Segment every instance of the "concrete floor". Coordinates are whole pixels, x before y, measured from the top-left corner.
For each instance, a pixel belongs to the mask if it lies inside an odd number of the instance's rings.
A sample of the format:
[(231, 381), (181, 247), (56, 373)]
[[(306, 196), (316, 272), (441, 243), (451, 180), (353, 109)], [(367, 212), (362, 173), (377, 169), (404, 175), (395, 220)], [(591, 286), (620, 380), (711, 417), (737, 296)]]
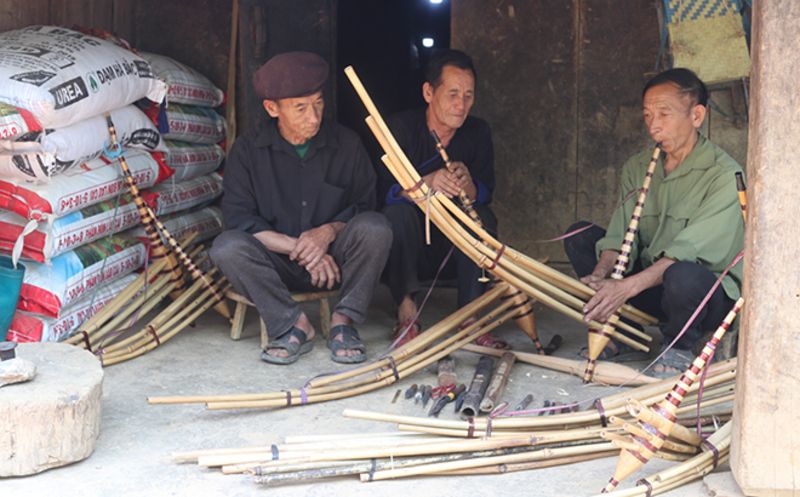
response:
[[(435, 383), (435, 372), (424, 371), (392, 387), (354, 398), (279, 411), (206, 411), (201, 405), (173, 406), (150, 406), (144, 399), (151, 395), (261, 392), (299, 386), (314, 373), (343, 369), (330, 361), (324, 342), (318, 338), (314, 350), (290, 367), (269, 366), (259, 360), (258, 326), (254, 309), (249, 315), (242, 341), (230, 341), (227, 324), (217, 313), (207, 313), (195, 328), (187, 329), (165, 345), (142, 357), (105, 369), (102, 429), (94, 454), (81, 462), (28, 477), (0, 480), (0, 496), (250, 496), (265, 492), (278, 496), (329, 496), (338, 495), (374, 497), (404, 494), (418, 497), (451, 495), (469, 485), (472, 495), (492, 495), (512, 489), (526, 489), (525, 495), (550, 496), (593, 495), (605, 485), (616, 463), (615, 457), (568, 466), (491, 476), (449, 477), (427, 477), (361, 484), (356, 477), (270, 488), (255, 484), (248, 476), (232, 476), (186, 464), (175, 464), (170, 461), (171, 452), (205, 448), (238, 447), (281, 442), (286, 435), (392, 431), (392, 425), (342, 418), (341, 413), (345, 407), (411, 415), (424, 415), (422, 408), (400, 398), (394, 405), (390, 402), (397, 388), (406, 388), (413, 383)], [(541, 406), (543, 399), (556, 399), (562, 402), (591, 399), (612, 393), (611, 388), (582, 385), (579, 378), (520, 364), (515, 366), (504, 398), (515, 403), (529, 392), (535, 395), (533, 407)], [(566, 340), (558, 354), (571, 358), (585, 341), (585, 330), (578, 324), (537, 305), (537, 316), (540, 335), (545, 344), (555, 332)], [(379, 288), (368, 323), (360, 328), (372, 358), (386, 348), (393, 320), (388, 292)], [(452, 290), (437, 290), (423, 313), (424, 325), (431, 325), (454, 309), (455, 297)], [(479, 356), (465, 352), (455, 354), (459, 381), (468, 383)], [(505, 325), (499, 334), (520, 349), (531, 350), (533, 345), (512, 325)], [(671, 497), (708, 495), (701, 481), (665, 494)], [(667, 467), (670, 463), (654, 460), (643, 472), (622, 483), (622, 487), (632, 486), (635, 480)], [(445, 409), (442, 419), (457, 419), (451, 409)], [(313, 305), (307, 308), (314, 323), (318, 322)]]

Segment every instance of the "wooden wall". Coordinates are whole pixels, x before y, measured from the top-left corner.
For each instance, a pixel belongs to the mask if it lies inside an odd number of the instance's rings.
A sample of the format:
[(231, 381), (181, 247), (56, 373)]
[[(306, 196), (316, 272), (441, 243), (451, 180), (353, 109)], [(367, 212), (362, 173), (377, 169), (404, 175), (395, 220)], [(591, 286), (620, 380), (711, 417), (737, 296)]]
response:
[[(618, 0), (576, 0), (500, 1), (462, 0), (452, 3), (452, 46), (472, 54), (478, 70), (477, 98), (473, 113), (488, 120), (493, 129), (498, 182), (494, 206), (500, 220), (500, 235), (508, 243), (533, 256), (548, 256), (553, 261), (566, 261), (560, 243), (536, 243), (562, 234), (573, 221), (585, 218), (604, 227), (617, 202), (618, 179), (622, 164), (631, 154), (651, 145), (641, 120), (641, 87), (654, 72), (659, 42), (656, 2), (647, 0), (627, 1), (622, 9)], [(743, 164), (746, 156), (746, 120), (741, 87), (712, 91), (713, 106), (705, 132)]]
[[(628, 0), (621, 9), (618, 0), (556, 0), (512, 1), (459, 0), (451, 2), (452, 22), (451, 44), (473, 55), (479, 73), (477, 101), (473, 112), (488, 120), (494, 132), (498, 185), (494, 205), (500, 221), (501, 236), (512, 245), (533, 256), (549, 256), (552, 261), (566, 261), (559, 243), (541, 244), (536, 241), (560, 235), (576, 219), (587, 219), (604, 226), (616, 202), (619, 171), (625, 159), (650, 143), (641, 122), (640, 95), (642, 85), (653, 72), (658, 49), (656, 1)], [(226, 89), (232, 0), (0, 0), (0, 31), (33, 24), (90, 25), (115, 31), (139, 48), (172, 56), (209, 76), (219, 87)], [(265, 115), (250, 83), (253, 71), (272, 55), (289, 50), (312, 50), (329, 60), (332, 74), (327, 90), (329, 114), (335, 115), (336, 22), (337, 0), (240, 0), (237, 111), (239, 133), (251, 126)], [(704, 131), (744, 165), (747, 143), (745, 93), (740, 85), (712, 91), (713, 105)]]

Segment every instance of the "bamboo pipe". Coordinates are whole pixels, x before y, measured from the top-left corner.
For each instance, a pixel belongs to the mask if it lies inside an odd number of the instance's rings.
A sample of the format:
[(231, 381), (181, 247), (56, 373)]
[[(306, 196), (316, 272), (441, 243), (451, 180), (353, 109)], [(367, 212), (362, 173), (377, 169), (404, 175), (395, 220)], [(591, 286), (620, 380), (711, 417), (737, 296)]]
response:
[[(536, 428), (540, 429), (548, 427), (600, 423), (603, 417), (597, 409), (566, 414), (556, 414), (549, 416), (534, 416), (507, 418), (498, 418), (493, 420), (493, 430)], [(598, 403), (604, 407), (605, 417), (616, 415), (626, 415), (628, 399), (634, 398), (644, 403), (655, 402), (665, 395), (664, 381), (635, 388), (623, 393), (625, 397), (616, 394), (598, 399)], [(346, 417), (368, 420), (401, 424), (416, 425), (462, 430), (466, 432), (471, 426), (468, 422), (423, 418), (408, 416), (393, 415), (353, 409), (345, 409), (342, 414)], [(720, 367), (713, 376), (706, 376), (706, 386), (712, 386), (721, 381), (730, 381), (735, 376)], [(474, 431), (485, 431), (486, 424), (484, 419), (474, 419)], [(658, 386), (662, 386), (662, 390), (654, 390)], [(692, 386), (695, 391), (697, 386)]]
[[(162, 273), (156, 275), (155, 279), (148, 285), (141, 289), (134, 299), (127, 298), (122, 302), (127, 303), (124, 309), (118, 312), (112, 319), (108, 320), (88, 336), (92, 343), (100, 343), (100, 347), (94, 347), (98, 350), (104, 349), (106, 343), (103, 340), (108, 334), (118, 329), (132, 314), (137, 313), (141, 316), (145, 316), (148, 312), (162, 301), (168, 292), (160, 291), (165, 284), (171, 291), (177, 287), (179, 282), (174, 278), (174, 274), (170, 273)], [(200, 246), (193, 251), (196, 253), (200, 251)]]
[[(400, 457), (482, 451), (487, 450), (530, 446), (531, 440), (527, 438), (511, 439), (481, 440), (475, 439), (453, 440), (416, 446), (376, 448), (361, 448), (331, 451), (319, 451), (312, 455), (293, 459), (294, 462), (330, 461), (379, 458), (379, 457), (394, 458)], [(279, 466), (281, 461), (271, 461), (263, 464), (263, 466)]]
[[(474, 240), (469, 233), (457, 223), (448, 222), (445, 213), (437, 213), (437, 202), (439, 195), (435, 195), (431, 198), (426, 197), (427, 201), (433, 203), (433, 210), (429, 214), (437, 225), (463, 253), (469, 257), (479, 266), (487, 269), (514, 287), (521, 289), (526, 293), (552, 308), (583, 323), (583, 314), (577, 310), (569, 307), (568, 304), (582, 309), (583, 303), (567, 293), (555, 288), (549, 290), (567, 301), (568, 305), (559, 301), (527, 283), (507, 273), (504, 268), (493, 263), (491, 268), (486, 268), (487, 260), (494, 260), (498, 258), (488, 248)], [(606, 332), (626, 344), (639, 350), (648, 351), (647, 347), (613, 330), (610, 326), (593, 321), (589, 323), (603, 328)], [(395, 176), (401, 178), (401, 184), (407, 184), (403, 179), (398, 167), (388, 155), (384, 155), (382, 159)], [(377, 138), (380, 133), (375, 120), (368, 118), (367, 122)], [(485, 254), (475, 255), (482, 251), (489, 251), (489, 255)], [(379, 140), (383, 146), (386, 142), (385, 137)], [(618, 323), (640, 333), (640, 331), (623, 324)], [(503, 261), (501, 256), (498, 261)]]
[(545, 355), (544, 348), (539, 340), (533, 308), (533, 303), (529, 297), (519, 290), (514, 288), (509, 288), (508, 292), (503, 298), (511, 299), (519, 309), (519, 315), (515, 319), (516, 324), (533, 342), (538, 354)]
[(284, 443), (301, 443), (323, 441), (360, 438), (373, 438), (416, 437), (416, 434), (406, 433), (400, 433), (396, 431), (387, 431), (383, 432), (350, 433), (330, 434), (306, 435), (292, 435), (284, 437)]
[(371, 474), (361, 474), (361, 481), (375, 481), (419, 475), (439, 473), (447, 471), (458, 470), (502, 464), (528, 462), (532, 461), (565, 457), (610, 451), (614, 449), (612, 443), (600, 443), (584, 446), (549, 449), (549, 448), (517, 454), (469, 459), (465, 460), (431, 464), (391, 470), (378, 471)]
[[(413, 345), (409, 348), (400, 347), (394, 351), (402, 352), (397, 357), (396, 365), (402, 365), (406, 356), (401, 354), (405, 350), (417, 350), (417, 344), (428, 344), (457, 326), (459, 319), (465, 319), (475, 313), (481, 311), (495, 300), (505, 291), (507, 285), (503, 284), (490, 290), (461, 309), (447, 319), (440, 322), (418, 337), (410, 341), (406, 345)], [(151, 404), (217, 403), (222, 402), (269, 400), (286, 398), (286, 391), (267, 393), (215, 395), (148, 397), (147, 401)], [(364, 374), (375, 369), (388, 367), (392, 361), (388, 359), (380, 359), (373, 364), (363, 366), (332, 376), (338, 381), (347, 379)], [(320, 387), (333, 382), (329, 381), (309, 382), (310, 387), (306, 388), (306, 393), (329, 393), (339, 391), (338, 387), (326, 390)], [(298, 398), (302, 395), (298, 389), (288, 392), (294, 398)]]
[[(609, 385), (629, 385), (652, 384), (661, 381), (657, 378), (651, 377), (639, 372), (632, 368), (617, 363), (601, 361), (597, 363), (596, 380)], [(511, 350), (515, 354), (518, 361), (553, 370), (571, 374), (580, 377), (583, 372), (583, 365), (582, 361), (552, 356), (543, 356), (536, 354)], [(505, 351), (470, 344), (461, 349), (470, 352), (498, 357)]]
[(412, 436), (360, 437), (354, 436), (350, 438), (341, 437), (334, 439), (309, 442), (273, 444), (234, 448), (199, 449), (197, 450), (172, 453), (171, 457), (173, 462), (177, 463), (196, 462), (199, 457), (264, 452), (272, 452), (274, 446), (279, 453), (315, 450), (325, 448), (338, 448), (379, 445), (405, 445), (417, 443), (428, 443), (434, 441), (441, 440), (441, 437), (423, 436)]
[[(675, 437), (683, 440), (684, 431), (690, 431), (679, 425), (675, 425), (676, 412), (690, 387), (696, 380), (711, 358), (717, 345), (737, 315), (744, 303), (744, 298), (739, 298), (705, 346), (699, 356), (695, 358), (690, 367), (681, 377), (663, 401), (658, 404), (653, 411), (634, 401), (629, 402), (629, 413), (640, 419), (647, 431), (655, 434), (647, 441), (633, 437), (639, 447), (637, 451), (622, 450), (615, 472), (604, 489), (604, 492), (609, 492), (618, 486), (619, 482), (643, 466), (662, 445), (664, 440), (672, 433)], [(700, 437), (695, 434), (696, 440)]]
[[(163, 244), (159, 236), (159, 232), (163, 235), (170, 247), (172, 252), (184, 267), (189, 271), (193, 278), (203, 280), (208, 288), (214, 288), (210, 281), (206, 279), (206, 275), (198, 268), (177, 241), (160, 221), (151, 208), (144, 200), (141, 195), (123, 153), (118, 160), (129, 189), (136, 205), (139, 214), (152, 248), (157, 256), (165, 255)], [(120, 147), (117, 138), (116, 130), (110, 115), (106, 113), (106, 120), (110, 137), (110, 143), (112, 147)], [(227, 305), (221, 295), (215, 295), (218, 303), (216, 307), (219, 313), (228, 319), (232, 318)], [(177, 280), (181, 276), (171, 259), (169, 263)]]
[[(374, 120), (376, 125), (381, 131), (375, 135), (380, 141), (380, 136), (385, 136), (388, 145), (383, 147), (387, 154), (396, 156), (405, 170), (410, 173), (415, 183), (421, 179), (390, 132), (369, 95), (352, 67), (348, 66), (343, 70), (360, 98), (367, 109), (368, 113)], [(541, 270), (549, 272), (550, 277), (566, 281), (572, 280), (571, 284), (576, 285), (583, 291), (594, 292), (586, 286), (574, 280), (528, 257), (526, 263), (539, 266)], [(500, 244), (491, 236), (481, 229), (481, 238), (499, 248)], [(466, 224), (477, 233), (475, 229), (474, 222)], [(648, 316), (650, 323), (657, 323), (654, 318)]]
[(613, 456), (619, 452), (615, 449), (610, 451), (556, 458), (542, 461), (537, 461), (522, 463), (501, 464), (476, 468), (446, 471), (438, 473), (434, 475), (449, 476), (484, 475), (489, 474), (502, 474), (535, 469), (541, 469), (555, 466), (579, 463), (591, 460)]
[[(107, 358), (120, 354), (126, 354), (142, 346), (149, 341), (148, 338), (153, 339), (152, 335), (157, 332), (192, 312), (196, 305), (201, 305), (204, 301), (204, 295), (202, 294), (198, 297), (194, 296), (203, 289), (204, 285), (203, 281), (197, 280), (165, 309), (144, 326), (141, 330), (132, 336), (127, 338), (121, 346), (111, 347), (101, 355)], [(209, 274), (213, 274), (217, 272), (217, 268), (213, 268)]]
[(136, 295), (145, 283), (159, 274), (168, 261), (162, 259), (156, 262), (141, 274), (116, 297), (99, 311), (90, 318), (87, 322), (80, 326), (76, 334), (64, 341), (72, 345), (78, 345), (83, 339), (83, 333), (90, 335)]
[[(704, 449), (700, 454), (686, 461), (643, 479), (651, 484), (654, 494), (674, 488), (673, 483), (683, 484), (701, 477), (706, 473), (713, 469), (713, 452)], [(730, 444), (730, 435), (732, 423), (728, 422), (707, 440), (718, 449), (720, 456), (720, 462), (725, 460)], [(642, 484), (634, 488), (599, 494), (593, 497), (607, 496), (614, 497), (633, 497), (649, 495), (647, 487)]]
[(490, 380), (484, 396), (479, 405), (480, 411), (484, 413), (489, 413), (495, 408), (503, 393), (512, 368), (516, 358), (515, 354), (508, 352), (504, 352), (498, 362)]
[[(128, 354), (116, 356), (108, 359), (101, 356), (101, 362), (104, 366), (116, 364), (139, 356), (154, 349), (169, 340), (197, 319), (201, 315), (213, 306), (216, 302), (217, 296), (213, 296), (183, 321), (162, 335), (159, 341), (154, 340), (142, 347)], [(222, 289), (223, 294), (231, 286), (228, 285)], [(205, 292), (211, 292), (211, 289), (206, 289)]]
[[(252, 472), (259, 476), (287, 472), (298, 472), (302, 469), (323, 469), (319, 472), (309, 472), (303, 475), (306, 479), (318, 479), (339, 476), (344, 476), (348, 474), (356, 474), (384, 469), (458, 460), (516, 453), (529, 451), (529, 447), (515, 447), (511, 448), (497, 449), (482, 451), (457, 453), (418, 457), (364, 460), (360, 462), (346, 461), (326, 461), (311, 463), (288, 464), (278, 467), (253, 467)], [(336, 472), (326, 471), (334, 464), (338, 464)], [(293, 477), (288, 478), (293, 481)], [(300, 466), (309, 466), (304, 468)]]
[[(504, 282), (489, 290), (466, 306), (461, 308), (449, 316), (447, 320), (441, 321), (421, 334), (416, 338), (397, 348), (389, 354), (397, 362), (426, 348), (434, 341), (454, 328), (459, 324), (473, 315), (480, 312), (501, 296), (508, 287)], [(321, 386), (362, 374), (370, 370), (389, 366), (390, 362), (387, 358), (378, 361), (374, 364), (362, 366), (337, 375), (322, 377), (311, 381), (309, 386), (316, 387)]]
[[(611, 279), (622, 280), (628, 264), (632, 250), (632, 245), (637, 233), (639, 222), (650, 185), (661, 151), (660, 147), (657, 143), (646, 171), (645, 177), (641, 188), (627, 229), (624, 236), (621, 248), (612, 271)], [(583, 380), (585, 384), (592, 381), (597, 359), (601, 353), (609, 344), (611, 337), (605, 327), (601, 329), (589, 327), (588, 334), (588, 358)]]
[[(429, 361), (421, 362), (403, 371), (399, 371), (398, 377), (402, 379), (425, 367), (439, 359), (453, 352), (478, 336), (487, 333), (507, 320), (512, 318), (514, 311), (507, 311), (493, 322), (479, 330), (475, 333), (462, 339), (431, 357)], [(286, 407), (300, 404), (294, 403), (288, 395), (286, 399), (279, 399), (256, 401), (224, 402), (207, 403), (207, 408), (211, 410), (253, 408)], [(305, 403), (313, 403), (349, 397), (377, 389), (393, 383), (397, 380), (393, 375), (382, 382), (363, 386), (344, 392), (316, 395), (308, 395)]]
[[(530, 296), (535, 298), (544, 304), (580, 322), (584, 322), (583, 314), (537, 289), (507, 272), (499, 266), (489, 271), (512, 286), (520, 289)], [(463, 244), (457, 236), (468, 237), (459, 225), (450, 225), (440, 219), (440, 214), (434, 208), (431, 212), (432, 218), (443, 231), (450, 234), (451, 241), (466, 255), (472, 259), (480, 266), (485, 267), (487, 257), (479, 257), (475, 255), (476, 248), (467, 244)], [(648, 348), (620, 334), (614, 334), (615, 337), (634, 348), (647, 352)], [(591, 324), (602, 325), (592, 320)], [(384, 156), (385, 161), (388, 156)]]

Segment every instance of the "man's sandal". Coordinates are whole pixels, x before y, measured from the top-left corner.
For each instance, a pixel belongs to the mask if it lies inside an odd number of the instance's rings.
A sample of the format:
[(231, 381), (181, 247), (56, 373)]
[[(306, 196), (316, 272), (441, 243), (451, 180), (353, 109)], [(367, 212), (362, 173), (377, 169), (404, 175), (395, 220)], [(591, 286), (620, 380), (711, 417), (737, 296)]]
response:
[[(366, 348), (360, 338), (356, 329), (351, 326), (342, 324), (333, 327), (330, 331), (328, 343), (328, 347), (331, 352), (331, 360), (338, 363), (350, 364), (363, 362), (367, 359), (366, 352)], [(337, 355), (337, 352), (342, 350), (346, 351), (350, 350), (359, 352), (359, 354), (353, 355)]]
[[(288, 365), (296, 362), (300, 355), (310, 352), (313, 348), (313, 342), (309, 341), (305, 332), (297, 327), (292, 327), (289, 332), (278, 338), (269, 342), (261, 354), (261, 359), (266, 362), (273, 364), (284, 365)], [(285, 350), (288, 355), (284, 357), (273, 356), (267, 353), (270, 350)], [(295, 337), (299, 342), (290, 341), (291, 337)]]

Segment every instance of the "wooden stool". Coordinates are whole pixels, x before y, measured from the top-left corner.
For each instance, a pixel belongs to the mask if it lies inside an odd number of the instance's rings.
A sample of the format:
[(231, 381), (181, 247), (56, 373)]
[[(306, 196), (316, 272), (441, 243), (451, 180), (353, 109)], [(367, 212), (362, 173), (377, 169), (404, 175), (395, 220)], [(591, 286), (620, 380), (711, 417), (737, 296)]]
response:
[[(329, 335), (331, 326), (330, 317), (331, 316), (329, 299), (337, 294), (337, 291), (322, 291), (320, 292), (296, 293), (292, 295), (292, 299), (298, 302), (308, 302), (319, 301), (320, 325), (320, 330), (326, 339)], [(239, 340), (244, 326), (247, 306), (255, 306), (250, 300), (232, 290), (228, 290), (224, 295), (235, 303), (235, 308), (233, 317), (231, 323), (231, 330), (230, 335), (232, 340)], [(260, 325), (261, 345), (262, 349), (267, 346), (268, 340), (267, 327), (263, 320), (259, 315)]]

